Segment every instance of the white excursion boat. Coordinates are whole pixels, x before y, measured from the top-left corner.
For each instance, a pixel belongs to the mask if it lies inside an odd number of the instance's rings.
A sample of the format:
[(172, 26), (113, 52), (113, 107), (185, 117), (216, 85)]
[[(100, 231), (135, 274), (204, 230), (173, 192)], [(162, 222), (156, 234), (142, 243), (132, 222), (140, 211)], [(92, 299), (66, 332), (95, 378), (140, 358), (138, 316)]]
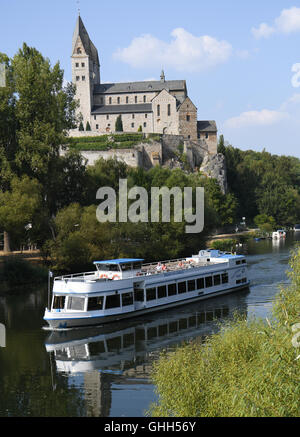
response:
[(244, 256), (212, 250), (203, 250), (189, 258), (148, 264), (142, 264), (143, 259), (121, 259), (102, 261), (95, 261), (96, 271), (65, 276), (55, 277), (53, 287), (51, 309), (45, 308), (44, 319), (52, 329), (62, 329), (102, 324), (169, 308), (199, 300), (217, 296), (247, 287), (249, 283), (246, 260)]
[(283, 230), (277, 230), (277, 231), (272, 233), (272, 238), (275, 239), (279, 239), (286, 238), (286, 232)]

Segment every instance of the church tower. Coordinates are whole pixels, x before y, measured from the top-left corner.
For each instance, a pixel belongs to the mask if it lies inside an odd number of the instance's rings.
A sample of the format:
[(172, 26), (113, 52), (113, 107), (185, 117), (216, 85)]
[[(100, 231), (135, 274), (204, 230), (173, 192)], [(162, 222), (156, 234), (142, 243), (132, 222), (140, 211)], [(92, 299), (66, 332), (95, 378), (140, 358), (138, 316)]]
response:
[(83, 125), (86, 126), (87, 120), (91, 125), (91, 113), (94, 102), (93, 101), (93, 95), (94, 85), (100, 84), (100, 66), (98, 52), (96, 48), (90, 39), (82, 20), (79, 14), (73, 35), (72, 44), (72, 81), (76, 86), (76, 97), (80, 102), (80, 112), (83, 117)]

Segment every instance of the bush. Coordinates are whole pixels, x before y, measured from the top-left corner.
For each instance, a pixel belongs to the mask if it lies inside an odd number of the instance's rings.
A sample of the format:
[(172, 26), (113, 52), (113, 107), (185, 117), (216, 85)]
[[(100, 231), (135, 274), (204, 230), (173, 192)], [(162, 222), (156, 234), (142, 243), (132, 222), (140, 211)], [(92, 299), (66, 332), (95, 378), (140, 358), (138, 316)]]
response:
[(216, 240), (214, 241), (210, 244), (211, 248), (215, 249), (216, 250), (226, 251), (230, 251), (236, 246), (237, 242), (237, 240), (231, 239), (223, 239), (221, 240)]
[(30, 262), (20, 258), (12, 257), (5, 257), (0, 265), (0, 281), (8, 285), (8, 288), (25, 285), (39, 283), (47, 280), (47, 269), (44, 267), (30, 263)]
[(300, 396), (299, 353), (292, 342), (295, 325), (299, 321), (300, 307), (300, 248), (291, 259), (292, 270), (289, 274), (292, 281), (289, 287), (283, 288), (275, 300), (272, 322), (255, 319), (249, 321), (236, 317), (234, 321), (228, 322), (222, 326), (219, 332), (209, 337), (204, 345), (193, 343), (178, 348), (175, 352), (162, 354), (159, 360), (153, 366), (152, 380), (156, 385), (159, 398), (151, 407), (148, 415), (164, 417), (176, 416), (181, 417), (285, 417), (289, 416), (298, 417), (300, 413), (299, 400)]

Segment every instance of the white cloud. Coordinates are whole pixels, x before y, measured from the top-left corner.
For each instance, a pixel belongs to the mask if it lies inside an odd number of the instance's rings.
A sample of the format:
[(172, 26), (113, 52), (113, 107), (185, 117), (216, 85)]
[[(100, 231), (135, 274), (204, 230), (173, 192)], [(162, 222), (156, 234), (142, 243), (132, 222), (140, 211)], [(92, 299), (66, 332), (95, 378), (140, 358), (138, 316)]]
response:
[(282, 10), (280, 15), (274, 21), (273, 25), (271, 26), (265, 23), (261, 23), (258, 28), (252, 28), (252, 32), (256, 39), (263, 38), (267, 38), (271, 35), (275, 33), (280, 33), (287, 34), (300, 31), (300, 8), (296, 7), (290, 7), (292, 8)]
[(182, 28), (176, 28), (171, 32), (172, 39), (169, 43), (159, 39), (150, 34), (142, 35), (133, 39), (128, 47), (124, 48), (119, 48), (113, 55), (114, 59), (123, 61), (135, 68), (147, 68), (152, 67), (163, 68), (161, 66), (173, 68), (179, 71), (199, 72), (223, 63), (227, 61), (232, 54), (232, 45), (226, 41), (218, 40), (210, 36), (195, 36)]
[(225, 121), (224, 126), (230, 128), (236, 129), (237, 128), (252, 126), (266, 126), (275, 124), (289, 117), (289, 113), (282, 111), (278, 111), (272, 110), (264, 109), (260, 111), (250, 111), (241, 113), (239, 116), (233, 117)]
[(256, 39), (263, 38), (261, 37), (267, 38), (276, 31), (275, 30), (275, 29), (271, 27), (267, 24), (262, 22), (258, 28), (252, 28), (252, 32)]

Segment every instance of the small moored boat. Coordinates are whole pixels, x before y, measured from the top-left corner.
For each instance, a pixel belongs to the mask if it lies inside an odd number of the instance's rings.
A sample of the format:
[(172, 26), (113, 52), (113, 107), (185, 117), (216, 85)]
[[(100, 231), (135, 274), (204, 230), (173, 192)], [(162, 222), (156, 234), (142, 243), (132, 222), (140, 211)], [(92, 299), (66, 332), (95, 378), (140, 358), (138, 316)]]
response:
[(143, 259), (121, 259), (101, 261), (94, 261), (96, 271), (58, 277), (54, 278), (51, 307), (45, 309), (44, 319), (52, 329), (61, 329), (101, 324), (181, 305), (202, 299), (217, 296), (247, 287), (249, 283), (246, 260), (244, 256), (212, 250), (203, 250), (189, 258), (146, 264), (142, 264)]
[(286, 238), (286, 232), (283, 230), (277, 230), (277, 231), (272, 233), (272, 238), (275, 239), (279, 239)]

